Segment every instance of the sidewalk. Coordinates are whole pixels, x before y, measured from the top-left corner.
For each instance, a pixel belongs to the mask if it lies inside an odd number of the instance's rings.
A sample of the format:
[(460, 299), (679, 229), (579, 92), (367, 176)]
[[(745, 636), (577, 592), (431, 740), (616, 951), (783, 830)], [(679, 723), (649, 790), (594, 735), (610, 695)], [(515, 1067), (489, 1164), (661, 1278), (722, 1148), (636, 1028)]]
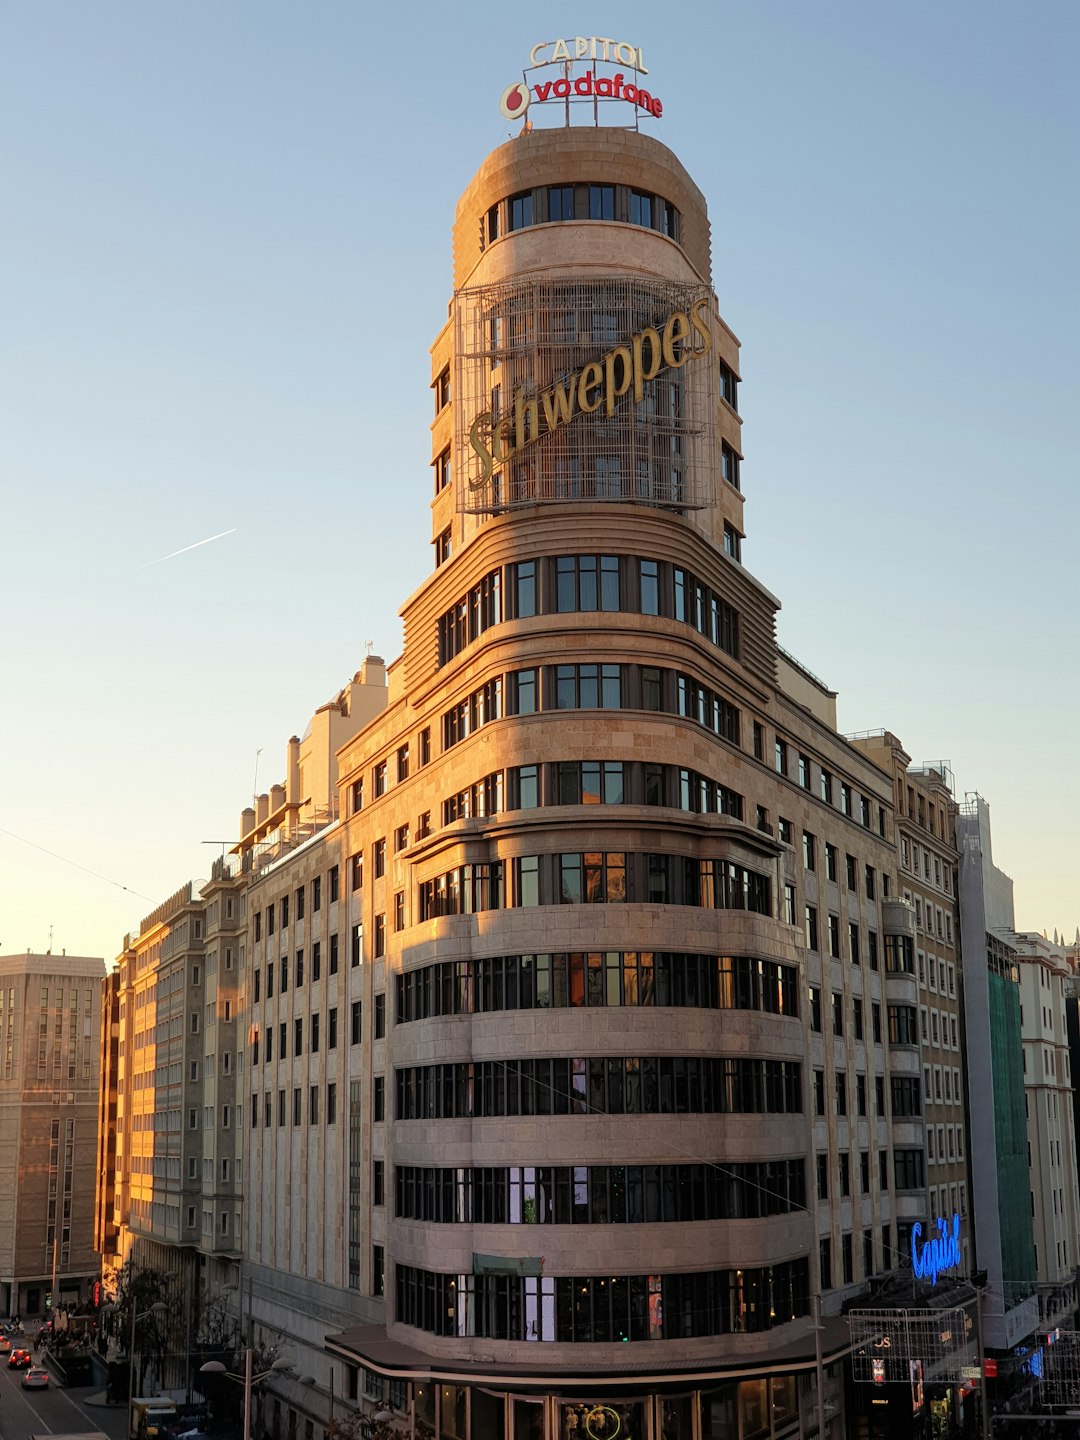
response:
[(106, 1399), (106, 1392), (102, 1391), (91, 1395), (80, 1397), (80, 1402), (85, 1405), (97, 1408), (120, 1409), (126, 1408), (127, 1401), (110, 1401)]

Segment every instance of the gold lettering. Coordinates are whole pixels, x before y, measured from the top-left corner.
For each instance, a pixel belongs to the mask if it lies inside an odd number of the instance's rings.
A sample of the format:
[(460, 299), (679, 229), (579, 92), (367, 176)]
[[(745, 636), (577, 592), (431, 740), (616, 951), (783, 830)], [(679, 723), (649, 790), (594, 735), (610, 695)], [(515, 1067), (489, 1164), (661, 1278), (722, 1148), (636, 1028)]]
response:
[[(619, 346), (604, 354), (602, 362), (604, 368), (605, 384), (604, 389), (606, 413), (610, 416), (614, 414), (617, 399), (628, 392), (632, 382), (632, 358), (630, 349), (625, 346)], [(617, 382), (615, 376), (616, 362), (620, 362), (622, 371), (621, 378)]]
[(491, 475), (493, 459), (492, 453), (481, 441), (481, 431), (490, 425), (492, 418), (491, 411), (477, 415), (470, 428), (469, 439), (471, 448), (481, 460), (481, 472), (479, 478), (470, 480), (470, 488), (474, 490), (482, 489), (487, 483)]
[(501, 465), (513, 455), (515, 448), (512, 442), (513, 423), (511, 417), (505, 416), (494, 427), (492, 438), (492, 454), (495, 464)]
[(674, 312), (665, 326), (663, 334), (663, 357), (666, 365), (672, 368), (681, 368), (690, 357), (691, 352), (684, 347), (680, 355), (675, 346), (681, 345), (690, 335), (690, 321), (685, 312)]
[(603, 381), (603, 373), (601, 365), (596, 362), (590, 362), (584, 366), (580, 374), (578, 384), (578, 408), (585, 413), (591, 413), (600, 407), (602, 396), (598, 394), (596, 400), (590, 403), (589, 392), (601, 388)]
[[(538, 403), (535, 398), (526, 400), (523, 389), (515, 392), (514, 401), (515, 449), (520, 450), (530, 439), (534, 440), (538, 437), (539, 425)], [(531, 416), (531, 435), (527, 433)]]
[(693, 326), (702, 339), (703, 347), (700, 353), (704, 355), (710, 353), (712, 345), (709, 324), (709, 313), (711, 309), (711, 303), (709, 299), (701, 299), (694, 303), (690, 313), (690, 319)]
[(577, 389), (577, 374), (572, 374), (567, 381), (558, 383), (549, 390), (542, 392), (541, 399), (543, 406), (545, 422), (549, 431), (553, 431), (561, 425), (568, 423), (572, 417)]
[(469, 484), (479, 490), (489, 481), (493, 468), (504, 464), (509, 458), (541, 436), (541, 416), (549, 434), (571, 421), (577, 411), (591, 414), (604, 406), (607, 415), (614, 415), (617, 399), (631, 392), (636, 403), (643, 399), (644, 386), (667, 368), (679, 369), (692, 358), (709, 354), (713, 347), (711, 330), (712, 298), (694, 300), (689, 312), (675, 311), (669, 316), (661, 331), (650, 325), (633, 334), (627, 344), (618, 345), (533, 398), (527, 398), (523, 388), (515, 392), (512, 413), (496, 421), (490, 411), (477, 415), (469, 432), (469, 444), (481, 461), (481, 477)]
[[(644, 384), (657, 376), (662, 366), (663, 360), (660, 334), (654, 327), (647, 327), (633, 336), (632, 342), (633, 350), (634, 402), (640, 402), (643, 397)], [(647, 369), (643, 357), (644, 344), (647, 340), (650, 350), (650, 363)]]

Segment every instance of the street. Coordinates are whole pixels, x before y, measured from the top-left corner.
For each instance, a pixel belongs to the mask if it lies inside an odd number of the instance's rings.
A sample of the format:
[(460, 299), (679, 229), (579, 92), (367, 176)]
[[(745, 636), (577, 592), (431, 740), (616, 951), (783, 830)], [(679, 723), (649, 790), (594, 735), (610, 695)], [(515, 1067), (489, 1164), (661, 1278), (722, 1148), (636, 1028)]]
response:
[(112, 1440), (123, 1440), (126, 1427), (126, 1406), (86, 1406), (85, 1397), (101, 1395), (101, 1386), (80, 1387), (67, 1390), (52, 1384), (48, 1390), (23, 1391), (21, 1387), (22, 1371), (8, 1370), (5, 1356), (0, 1369), (0, 1440), (28, 1440), (29, 1436), (39, 1434), (70, 1434), (101, 1430)]

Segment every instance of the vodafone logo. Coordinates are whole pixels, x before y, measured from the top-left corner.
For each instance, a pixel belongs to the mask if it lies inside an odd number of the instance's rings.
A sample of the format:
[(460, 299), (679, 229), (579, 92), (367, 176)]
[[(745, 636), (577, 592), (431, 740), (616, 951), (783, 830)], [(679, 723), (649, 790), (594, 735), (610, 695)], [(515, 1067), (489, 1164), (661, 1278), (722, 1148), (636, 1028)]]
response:
[(501, 114), (508, 119), (522, 118), (528, 108), (531, 98), (529, 88), (522, 82), (516, 82), (505, 89), (500, 98), (499, 106)]

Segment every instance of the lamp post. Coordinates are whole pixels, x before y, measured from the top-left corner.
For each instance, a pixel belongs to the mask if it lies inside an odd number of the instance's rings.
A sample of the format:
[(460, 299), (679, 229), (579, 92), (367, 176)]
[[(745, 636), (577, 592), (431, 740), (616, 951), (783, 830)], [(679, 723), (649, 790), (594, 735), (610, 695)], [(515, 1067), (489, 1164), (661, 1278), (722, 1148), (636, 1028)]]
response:
[(244, 1385), (244, 1404), (242, 1440), (251, 1440), (251, 1403), (253, 1386), (275, 1373), (280, 1373), (291, 1369), (291, 1363), (284, 1359), (275, 1360), (267, 1369), (257, 1374), (253, 1374), (253, 1350), (249, 1346), (245, 1351), (244, 1374), (236, 1374), (227, 1370), (226, 1366), (220, 1361), (207, 1361), (200, 1368), (200, 1373), (219, 1375)]
[(163, 1302), (159, 1301), (152, 1304), (143, 1311), (137, 1311), (135, 1299), (133, 1295), (129, 1345), (128, 1405), (127, 1414), (127, 1435), (130, 1440), (132, 1428), (134, 1392), (135, 1332), (136, 1320), (151, 1314), (158, 1315), (166, 1313), (168, 1308)]

